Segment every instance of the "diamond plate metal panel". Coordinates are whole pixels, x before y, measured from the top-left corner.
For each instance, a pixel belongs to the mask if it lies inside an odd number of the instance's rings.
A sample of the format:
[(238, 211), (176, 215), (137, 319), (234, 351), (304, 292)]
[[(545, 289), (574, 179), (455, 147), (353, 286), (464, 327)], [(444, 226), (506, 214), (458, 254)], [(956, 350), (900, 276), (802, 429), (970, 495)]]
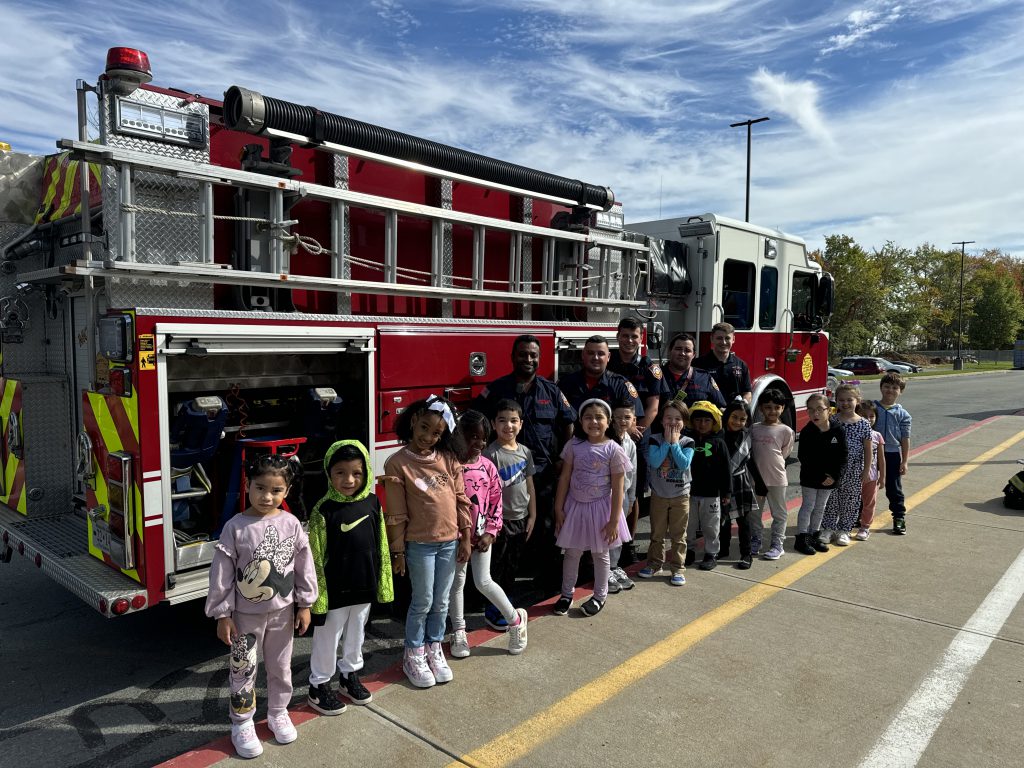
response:
[[(62, 325), (64, 301), (61, 293), (51, 293), (50, 306), (48, 310), (46, 296), (40, 287), (25, 294), (17, 291), (17, 285), (22, 282), (20, 274), (44, 268), (44, 256), (36, 255), (14, 262), (17, 271), (9, 274), (0, 272), (0, 298), (6, 298), (10, 303), (16, 296), (19, 313), (27, 310), (20, 342), (8, 341), (3, 343), (3, 368), (7, 375), (13, 377), (26, 373), (56, 373), (64, 371), (60, 356), (66, 342), (62, 333)], [(56, 315), (51, 317), (49, 309)]]
[[(453, 287), (454, 256), (453, 235), (453, 223), (445, 221), (441, 226), (442, 249), (441, 262), (442, 270), (440, 286), (449, 288)], [(449, 179), (441, 179), (439, 183), (440, 201), (440, 208), (447, 210), (453, 210), (453, 182)], [(442, 303), (442, 317), (446, 319), (451, 318), (453, 311), (452, 301), (445, 299)]]
[[(344, 155), (332, 155), (332, 180), (334, 188), (349, 190), (349, 172), (348, 157)], [(348, 206), (345, 206), (344, 226), (341, 239), (342, 243), (342, 252), (347, 255), (351, 253), (351, 230), (349, 224)], [(343, 294), (339, 293), (337, 297), (337, 308), (338, 314), (347, 315), (351, 313), (351, 297), (348, 293)], [(351, 279), (351, 262), (346, 258), (342, 265), (340, 277), (344, 279)]]
[[(134, 174), (133, 204), (149, 210), (135, 212), (135, 259), (141, 263), (169, 264), (201, 261), (201, 186), (199, 182), (172, 178), (165, 175), (139, 171)], [(169, 303), (184, 307), (207, 308), (213, 307), (213, 287), (209, 285), (112, 279), (108, 285), (111, 306), (130, 307), (140, 304)], [(100, 141), (107, 145), (160, 156), (205, 163), (209, 162), (209, 150), (161, 142), (119, 133), (113, 128), (116, 117), (116, 96), (107, 93), (100, 101)], [(121, 242), (121, 226), (120, 177), (114, 168), (103, 168), (103, 217), (110, 258), (123, 261), (128, 257), (126, 244)], [(200, 114), (209, 120), (209, 107), (198, 102), (189, 103), (178, 97), (141, 90), (130, 95), (133, 101)]]
[(47, 376), (21, 376), (15, 378), (22, 383), (22, 424), (25, 441), (24, 456), (26, 473), (27, 515), (31, 517), (65, 512), (71, 508), (73, 483), (71, 406), (67, 382), (63, 377)]
[(25, 556), (32, 558), (38, 553), (41, 557), (41, 569), (46, 575), (93, 607), (99, 609), (100, 599), (105, 600), (108, 607), (116, 599), (122, 597), (130, 598), (142, 591), (142, 586), (88, 554), (86, 526), (83, 519), (74, 515), (70, 507), (63, 514), (27, 519), (0, 504), (0, 528), (9, 532), (13, 547), (17, 550), (22, 544)]

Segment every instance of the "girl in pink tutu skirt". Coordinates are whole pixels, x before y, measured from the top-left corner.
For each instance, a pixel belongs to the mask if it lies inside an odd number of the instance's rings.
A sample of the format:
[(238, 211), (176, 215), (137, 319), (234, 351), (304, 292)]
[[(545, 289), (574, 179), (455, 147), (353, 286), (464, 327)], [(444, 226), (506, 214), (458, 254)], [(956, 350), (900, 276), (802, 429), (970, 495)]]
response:
[(554, 508), (556, 544), (564, 550), (561, 594), (552, 611), (557, 615), (565, 615), (571, 605), (578, 574), (580, 559), (585, 551), (591, 551), (594, 566), (594, 595), (579, 607), (588, 617), (596, 614), (602, 609), (606, 599), (610, 566), (609, 550), (616, 542), (628, 540), (630, 534), (622, 513), (625, 473), (632, 469), (631, 463), (612, 431), (612, 410), (606, 402), (597, 398), (584, 401), (579, 409), (579, 417), (574, 426), (574, 436), (563, 449), (561, 457), (564, 462), (558, 484)]

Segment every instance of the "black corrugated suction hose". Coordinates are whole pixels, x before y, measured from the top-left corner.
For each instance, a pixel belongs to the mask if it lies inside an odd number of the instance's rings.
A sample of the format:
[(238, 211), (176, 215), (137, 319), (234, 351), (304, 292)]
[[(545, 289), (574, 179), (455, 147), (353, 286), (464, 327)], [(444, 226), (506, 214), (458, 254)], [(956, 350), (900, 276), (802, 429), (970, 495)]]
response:
[(258, 135), (266, 129), (274, 129), (299, 135), (318, 141), (326, 141), (495, 183), (571, 200), (578, 205), (592, 205), (608, 211), (614, 202), (614, 194), (610, 188), (589, 184), (510, 163), (331, 113), (265, 96), (238, 86), (232, 86), (224, 94), (224, 119), (228, 128)]

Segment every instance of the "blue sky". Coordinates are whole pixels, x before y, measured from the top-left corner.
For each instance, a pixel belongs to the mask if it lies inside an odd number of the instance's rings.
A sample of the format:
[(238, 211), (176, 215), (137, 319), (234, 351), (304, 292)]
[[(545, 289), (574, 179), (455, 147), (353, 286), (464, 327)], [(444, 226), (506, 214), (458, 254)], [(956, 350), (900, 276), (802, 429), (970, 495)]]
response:
[(817, 0), (706, 0), (695, 2), (636, 0), (486, 0), (291, 2), (218, 0), (163, 2), (0, 2), (0, 15), (8, 32), (0, 51), (0, 138), (21, 151), (50, 153), (57, 138), (75, 135), (74, 80), (96, 81), (108, 46), (128, 45), (148, 51), (156, 83), (216, 97), (232, 84), (614, 189), (629, 221), (712, 212), (743, 218), (746, 163), (746, 130), (728, 124), (762, 115), (772, 119), (754, 127), (751, 220), (801, 235), (815, 248), (830, 234), (848, 234), (869, 249), (891, 241), (911, 248), (928, 241), (944, 249), (960, 239), (1024, 256), (1024, 4), (1018, 0)]

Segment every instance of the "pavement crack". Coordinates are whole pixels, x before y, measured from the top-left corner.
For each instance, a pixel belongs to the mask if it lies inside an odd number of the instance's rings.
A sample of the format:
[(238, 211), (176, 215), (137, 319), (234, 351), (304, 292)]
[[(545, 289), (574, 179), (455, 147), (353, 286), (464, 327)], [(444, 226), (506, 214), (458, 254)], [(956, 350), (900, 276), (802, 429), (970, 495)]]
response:
[(413, 726), (406, 723), (394, 715), (381, 708), (376, 703), (370, 703), (363, 708), (369, 711), (403, 731), (460, 764), (473, 768), (475, 764), (466, 762), (461, 755), (442, 744)]

